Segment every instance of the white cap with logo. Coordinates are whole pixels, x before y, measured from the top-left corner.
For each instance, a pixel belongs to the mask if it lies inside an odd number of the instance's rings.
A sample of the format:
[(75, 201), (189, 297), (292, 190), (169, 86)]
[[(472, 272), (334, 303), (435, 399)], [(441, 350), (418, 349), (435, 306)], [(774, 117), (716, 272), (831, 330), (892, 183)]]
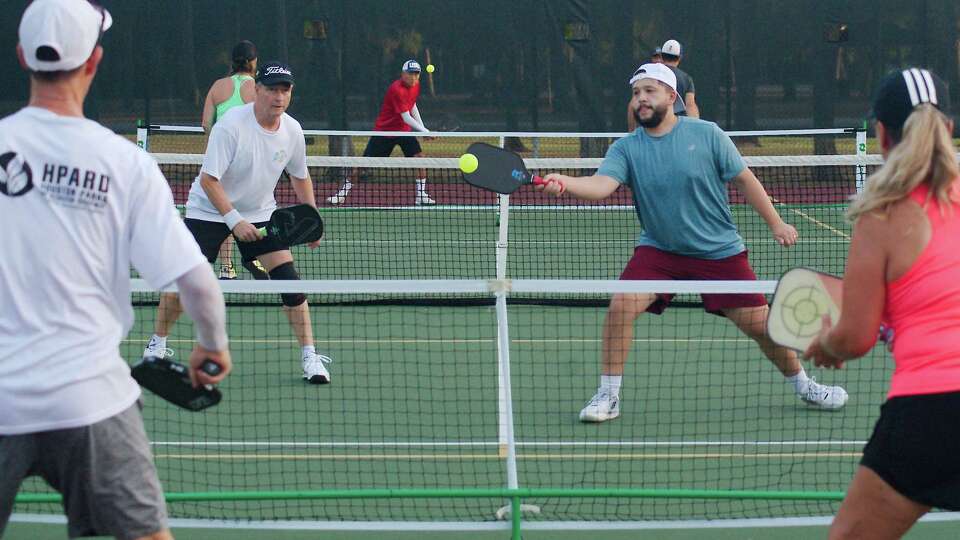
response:
[(679, 57), (682, 56), (682, 48), (680, 43), (677, 40), (671, 39), (665, 42), (661, 47), (662, 54), (665, 54)]
[(34, 71), (68, 71), (81, 66), (91, 55), (103, 32), (112, 26), (112, 17), (105, 9), (87, 0), (34, 0), (24, 11), (19, 27), (19, 40), (27, 66)]
[(664, 64), (654, 63), (648, 63), (642, 65), (634, 72), (629, 81), (631, 86), (636, 82), (643, 79), (652, 79), (664, 83), (672, 89), (676, 94), (677, 82), (676, 75), (669, 67)]

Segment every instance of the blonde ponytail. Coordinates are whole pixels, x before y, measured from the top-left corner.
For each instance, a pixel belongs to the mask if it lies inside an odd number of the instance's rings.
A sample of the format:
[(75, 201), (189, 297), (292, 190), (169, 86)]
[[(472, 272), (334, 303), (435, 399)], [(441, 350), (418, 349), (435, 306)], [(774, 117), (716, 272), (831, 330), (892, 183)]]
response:
[(916, 187), (925, 182), (929, 184), (931, 197), (939, 202), (946, 208), (950, 200), (949, 188), (953, 180), (960, 176), (956, 154), (945, 117), (933, 105), (924, 104), (915, 108), (904, 123), (902, 138), (890, 152), (882, 167), (868, 178), (865, 189), (855, 197), (847, 212), (848, 219), (852, 221), (867, 213), (878, 212), (883, 216), (893, 204), (908, 196)]

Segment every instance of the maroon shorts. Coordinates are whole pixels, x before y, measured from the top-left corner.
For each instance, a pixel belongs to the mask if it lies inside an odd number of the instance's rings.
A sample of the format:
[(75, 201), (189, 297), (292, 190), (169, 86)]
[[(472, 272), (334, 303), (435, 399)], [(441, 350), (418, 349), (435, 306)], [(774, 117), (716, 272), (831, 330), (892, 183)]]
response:
[[(621, 274), (620, 280), (757, 280), (748, 260), (747, 251), (725, 258), (712, 260), (674, 254), (648, 246), (637, 246), (632, 257)], [(733, 308), (766, 306), (768, 302), (763, 294), (701, 294), (705, 311), (722, 316), (722, 310)], [(647, 312), (658, 314), (663, 312), (673, 297), (673, 294), (657, 294), (657, 300), (647, 308)]]

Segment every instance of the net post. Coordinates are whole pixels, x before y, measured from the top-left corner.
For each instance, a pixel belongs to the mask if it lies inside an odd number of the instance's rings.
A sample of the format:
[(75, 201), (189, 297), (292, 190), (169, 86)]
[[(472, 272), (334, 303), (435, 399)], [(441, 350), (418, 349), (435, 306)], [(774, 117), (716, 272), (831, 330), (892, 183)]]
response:
[[(498, 369), (499, 381), (498, 388), (499, 398), (498, 402), (500, 454), (505, 460), (507, 476), (507, 488), (513, 490), (518, 489), (518, 479), (512, 403), (510, 364), (510, 341), (506, 297), (508, 293), (507, 287), (500, 286), (495, 290), (496, 300), (496, 308), (498, 347)], [(519, 521), (521, 517), (520, 505), (521, 501), (519, 496), (513, 496), (510, 502), (512, 509), (511, 519), (514, 524), (515, 534), (519, 534)]]
[(856, 192), (859, 194), (863, 190), (867, 176), (866, 171), (867, 141), (867, 134), (866, 129), (858, 129), (856, 132), (856, 154), (858, 161), (855, 174), (856, 180)]
[(509, 223), (509, 195), (505, 195), (499, 194), (497, 212), (498, 220), (498, 239), (496, 245), (495, 262), (496, 260), (496, 278), (501, 280), (506, 278), (506, 267), (508, 243)]
[(138, 119), (137, 121), (136, 138), (136, 142), (138, 146), (145, 151), (149, 151), (148, 132), (148, 126), (143, 121)]
[[(495, 223), (496, 226), (500, 227), (500, 234), (503, 235), (503, 228), (501, 224), (503, 217), (501, 213), (504, 206), (504, 199), (509, 197), (502, 195), (498, 195), (498, 200), (499, 204), (496, 210)], [(503, 239), (498, 240), (497, 265), (498, 272), (497, 275), (498, 279), (504, 279), (504, 277), (499, 273), (500, 261), (499, 245), (501, 241), (506, 241)], [(505, 136), (502, 135), (498, 137), (498, 148), (505, 148)]]
[(521, 499), (519, 495), (515, 495), (511, 500), (512, 507), (511, 522), (511, 528), (512, 532), (511, 537), (512, 540), (522, 540), (522, 522)]

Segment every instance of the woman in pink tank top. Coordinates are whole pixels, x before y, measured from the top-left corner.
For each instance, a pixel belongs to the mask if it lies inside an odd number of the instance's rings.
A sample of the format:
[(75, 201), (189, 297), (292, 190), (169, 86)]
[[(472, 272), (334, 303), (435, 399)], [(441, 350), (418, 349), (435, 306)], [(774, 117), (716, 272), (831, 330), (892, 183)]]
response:
[(844, 280), (842, 315), (833, 327), (827, 319), (824, 329), (804, 355), (817, 365), (840, 368), (845, 362), (865, 355), (876, 343), (879, 327), (892, 349), (895, 366), (887, 399), (844, 500), (831, 527), (829, 538), (901, 538), (917, 519), (933, 507), (960, 511), (960, 182), (956, 151), (952, 142), (953, 121), (949, 117), (949, 97), (943, 81), (928, 70), (913, 68), (892, 74), (883, 80), (873, 104), (877, 135), (886, 163), (868, 179), (866, 189), (854, 200), (847, 214), (854, 223), (846, 273), (855, 279)]

